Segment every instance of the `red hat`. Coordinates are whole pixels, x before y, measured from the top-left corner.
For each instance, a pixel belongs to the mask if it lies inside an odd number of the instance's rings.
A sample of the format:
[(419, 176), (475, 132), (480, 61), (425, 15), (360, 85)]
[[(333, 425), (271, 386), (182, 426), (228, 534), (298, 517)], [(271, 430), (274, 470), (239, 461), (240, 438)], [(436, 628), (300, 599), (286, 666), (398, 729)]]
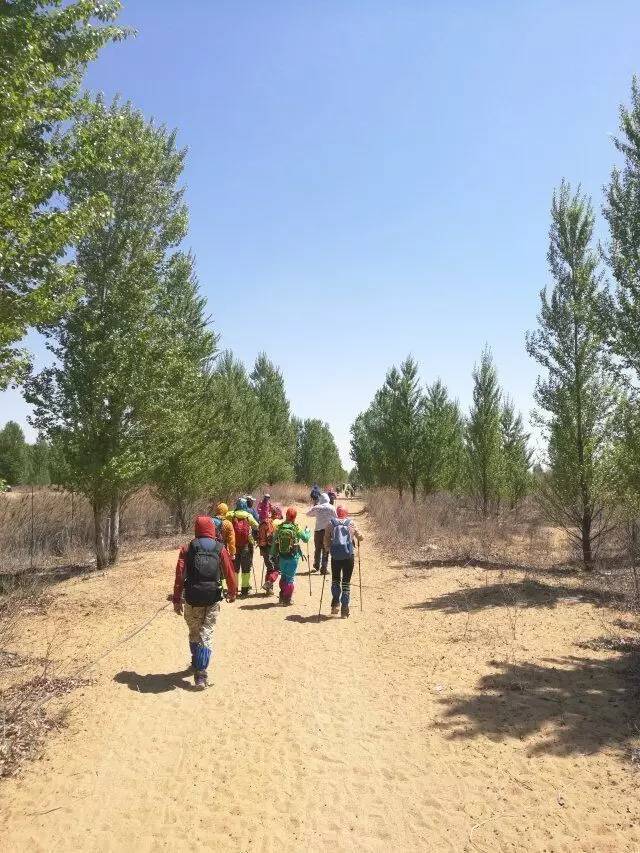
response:
[(348, 510), (346, 507), (342, 506), (338, 506), (336, 510), (337, 516), (340, 519), (344, 519), (348, 517)]
[(198, 538), (208, 538), (215, 539), (216, 535), (215, 529), (215, 525), (211, 517), (207, 516), (198, 516), (195, 520), (195, 536)]
[(297, 516), (297, 510), (293, 507), (289, 507), (286, 511), (286, 520), (289, 522), (294, 522)]

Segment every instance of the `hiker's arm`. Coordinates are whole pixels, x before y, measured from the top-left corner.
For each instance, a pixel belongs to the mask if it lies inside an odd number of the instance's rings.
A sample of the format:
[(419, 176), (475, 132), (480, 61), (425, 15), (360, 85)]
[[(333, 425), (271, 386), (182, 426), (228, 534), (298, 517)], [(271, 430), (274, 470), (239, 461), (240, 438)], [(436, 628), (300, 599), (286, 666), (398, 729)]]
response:
[(319, 508), (316, 504), (310, 508), (306, 513), (306, 515), (310, 517), (318, 515), (317, 514), (317, 512)]
[(233, 559), (236, 554), (235, 531), (231, 522), (223, 520), (222, 524), (223, 540), (231, 558)]
[(226, 548), (222, 548), (220, 552), (220, 557), (223, 571), (227, 585), (228, 591), (228, 599), (231, 603), (235, 598), (237, 594), (237, 578), (231, 558)]
[(174, 606), (174, 610), (178, 613), (182, 612), (182, 596), (184, 585), (185, 564), (186, 552), (186, 548), (183, 546), (180, 550), (175, 570), (174, 587), (172, 600)]
[(363, 540), (363, 536), (362, 535), (359, 531), (354, 523), (352, 521), (352, 525), (353, 537), (357, 542), (361, 542)]
[(325, 551), (329, 550), (331, 542), (331, 526), (329, 525), (324, 529), (323, 543), (323, 547)]

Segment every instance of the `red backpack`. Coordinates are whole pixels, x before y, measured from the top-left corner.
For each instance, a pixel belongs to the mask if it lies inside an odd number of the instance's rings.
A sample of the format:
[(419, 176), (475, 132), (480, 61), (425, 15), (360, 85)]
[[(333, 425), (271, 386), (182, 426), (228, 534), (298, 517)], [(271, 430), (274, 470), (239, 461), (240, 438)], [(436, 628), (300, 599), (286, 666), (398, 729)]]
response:
[(239, 550), (248, 545), (250, 534), (250, 526), (248, 520), (245, 518), (233, 518), (232, 522), (235, 533), (236, 547)]

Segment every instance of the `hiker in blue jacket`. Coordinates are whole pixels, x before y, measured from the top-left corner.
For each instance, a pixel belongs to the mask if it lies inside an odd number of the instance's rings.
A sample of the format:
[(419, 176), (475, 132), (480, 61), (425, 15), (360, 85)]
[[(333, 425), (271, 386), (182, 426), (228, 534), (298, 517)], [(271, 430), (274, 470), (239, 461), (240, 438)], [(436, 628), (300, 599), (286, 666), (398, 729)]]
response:
[(354, 567), (355, 549), (355, 543), (362, 541), (362, 536), (349, 516), (348, 511), (344, 506), (337, 506), (336, 517), (329, 519), (324, 535), (324, 549), (331, 554), (332, 594), (331, 611), (332, 615), (337, 615), (339, 611), (342, 618), (349, 618), (350, 585)]

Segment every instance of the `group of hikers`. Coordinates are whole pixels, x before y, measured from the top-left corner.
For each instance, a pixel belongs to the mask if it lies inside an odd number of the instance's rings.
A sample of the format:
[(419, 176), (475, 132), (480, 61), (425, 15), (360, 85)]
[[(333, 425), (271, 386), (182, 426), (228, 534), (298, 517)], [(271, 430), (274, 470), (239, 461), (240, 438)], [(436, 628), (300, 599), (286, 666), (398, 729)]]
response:
[[(273, 595), (275, 582), (279, 580), (279, 605), (288, 606), (292, 604), (297, 567), (304, 557), (300, 544), (310, 542), (311, 530), (298, 526), (296, 507), (289, 507), (284, 514), (281, 505), (272, 501), (267, 492), (256, 505), (256, 499), (250, 495), (238, 498), (232, 511), (225, 502), (209, 505), (209, 515), (200, 515), (195, 520), (194, 538), (180, 549), (176, 567), (172, 601), (176, 614), (183, 614), (189, 630), (190, 664), (196, 687), (203, 690), (208, 684), (207, 672), (212, 652), (212, 635), (222, 599), (233, 602), (238, 594), (243, 599), (250, 595), (252, 572), (256, 587), (254, 557), (257, 548), (263, 560), (263, 589), (266, 596)], [(315, 483), (311, 490), (311, 506), (305, 515), (315, 518), (313, 566), (308, 569), (326, 577), (331, 556), (331, 614), (349, 618), (350, 588), (355, 558), (355, 546), (363, 539), (345, 506), (336, 506), (337, 492), (332, 486), (323, 491)], [(350, 498), (353, 489), (344, 491)]]

